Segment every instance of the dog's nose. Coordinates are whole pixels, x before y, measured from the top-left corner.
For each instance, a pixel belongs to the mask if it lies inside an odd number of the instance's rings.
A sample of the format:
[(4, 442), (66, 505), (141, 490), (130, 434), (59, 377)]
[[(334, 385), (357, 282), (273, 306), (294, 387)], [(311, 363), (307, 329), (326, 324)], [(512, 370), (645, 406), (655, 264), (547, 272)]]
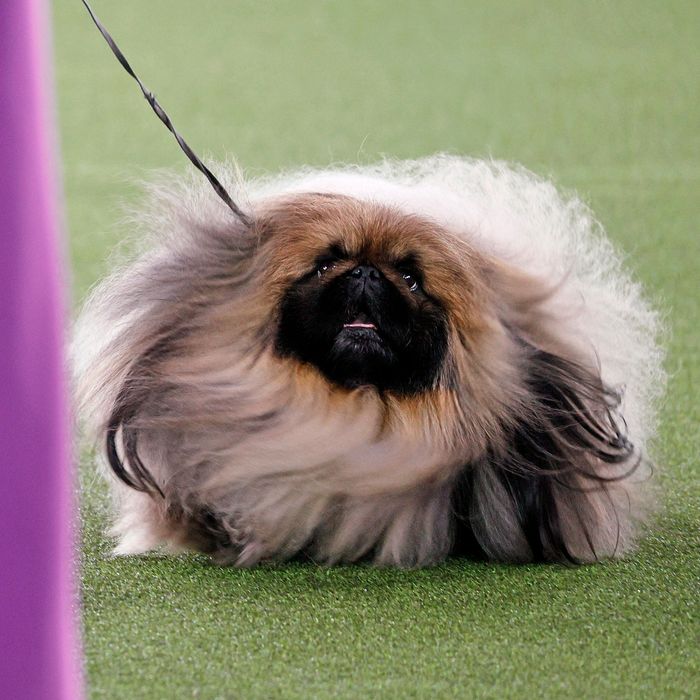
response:
[(359, 279), (380, 280), (380, 274), (378, 270), (374, 267), (369, 265), (359, 265), (351, 271), (350, 275), (354, 278)]

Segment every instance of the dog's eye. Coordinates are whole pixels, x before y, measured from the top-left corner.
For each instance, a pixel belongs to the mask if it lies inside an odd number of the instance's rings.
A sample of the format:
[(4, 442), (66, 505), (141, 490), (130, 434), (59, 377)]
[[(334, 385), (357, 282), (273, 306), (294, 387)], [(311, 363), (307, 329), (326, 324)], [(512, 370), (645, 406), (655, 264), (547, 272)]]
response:
[(408, 273), (403, 273), (402, 276), (409, 288), (409, 291), (416, 292), (419, 288), (419, 284), (416, 278), (412, 274)]
[(319, 263), (316, 270), (317, 276), (320, 278), (327, 272), (335, 267), (337, 261), (333, 260), (327, 260)]

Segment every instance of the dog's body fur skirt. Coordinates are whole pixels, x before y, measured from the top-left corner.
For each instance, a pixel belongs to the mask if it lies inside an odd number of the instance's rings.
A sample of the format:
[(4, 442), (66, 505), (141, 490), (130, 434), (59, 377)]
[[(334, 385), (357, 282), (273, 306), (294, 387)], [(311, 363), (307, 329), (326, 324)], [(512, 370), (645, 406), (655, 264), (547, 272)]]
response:
[[(647, 446), (655, 427), (655, 406), (664, 386), (658, 319), (588, 209), (574, 197), (562, 197), (549, 182), (506, 164), (439, 156), (412, 162), (295, 173), (245, 184), (230, 167), (228, 184), (251, 213), (254, 225), (245, 229), (202, 183), (184, 179), (150, 186), (150, 203), (132, 218), (145, 242), (144, 251), (96, 288), (78, 321), (72, 352), (79, 408), (92, 437), (104, 448), (115, 502), (117, 553), (140, 553), (162, 546), (209, 551), (218, 561), (244, 566), (303, 555), (324, 563), (366, 560), (385, 565), (422, 566), (458, 553), (501, 561), (589, 561), (623, 554), (632, 548), (654, 502)], [(410, 328), (431, 322), (425, 338), (405, 333), (389, 379), (359, 380), (363, 370), (313, 357), (318, 345), (297, 338), (321, 332), (299, 307), (328, 284), (353, 276), (382, 281)], [(340, 325), (354, 340), (395, 328), (367, 300), (368, 314)], [(419, 271), (399, 274), (390, 265), (391, 255), (409, 261)], [(336, 251), (331, 261), (317, 257), (326, 244)]]

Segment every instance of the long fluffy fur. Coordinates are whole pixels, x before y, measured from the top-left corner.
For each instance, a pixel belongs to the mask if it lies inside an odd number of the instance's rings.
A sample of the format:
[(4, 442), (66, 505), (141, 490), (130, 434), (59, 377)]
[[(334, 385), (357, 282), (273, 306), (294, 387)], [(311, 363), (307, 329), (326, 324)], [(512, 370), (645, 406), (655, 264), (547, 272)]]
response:
[[(232, 168), (225, 183), (261, 224), (245, 231), (201, 182), (174, 178), (151, 186), (149, 203), (133, 218), (145, 243), (142, 253), (95, 288), (77, 324), (72, 355), (80, 409), (92, 437), (106, 446), (106, 457), (121, 480), (112, 479), (119, 553), (138, 553), (163, 545), (209, 550), (221, 562), (243, 565), (305, 553), (323, 563), (367, 559), (382, 564), (417, 566), (437, 562), (453, 551), (503, 561), (589, 561), (630, 551), (653, 502), (647, 448), (655, 427), (655, 406), (664, 386), (658, 319), (586, 206), (528, 172), (505, 164), (439, 156), (424, 160), (294, 173), (244, 184)], [(448, 360), (433, 392), (409, 399), (381, 396), (370, 390), (335, 390), (313, 369), (274, 355), (270, 346), (281, 285), (283, 258), (270, 258), (269, 236), (279, 234), (285, 203), (324, 194), (343, 195), (365, 212), (379, 208), (390, 216), (414, 216), (433, 225), (460, 270), (467, 264), (474, 289), (445, 284), (456, 315), (467, 302), (478, 310), (470, 321), (452, 321)], [(462, 327), (468, 322), (479, 326), (476, 335)]]

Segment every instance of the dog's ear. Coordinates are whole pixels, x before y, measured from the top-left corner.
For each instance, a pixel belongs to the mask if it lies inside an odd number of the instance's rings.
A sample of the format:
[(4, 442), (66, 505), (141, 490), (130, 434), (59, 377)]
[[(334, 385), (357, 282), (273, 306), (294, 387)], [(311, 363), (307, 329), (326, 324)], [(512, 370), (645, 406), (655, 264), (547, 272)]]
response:
[[(521, 295), (520, 308), (509, 307), (511, 318), (524, 324), (519, 328), (504, 326), (519, 352), (522, 390), (510, 414), (502, 419), (502, 435), (492, 439), (484, 455), (461, 470), (452, 495), (455, 516), (454, 553), (477, 554), (501, 561), (545, 561), (582, 562), (621, 554), (632, 543), (634, 524), (632, 501), (629, 495), (635, 488), (630, 479), (640, 463), (640, 456), (626, 436), (626, 425), (620, 412), (621, 394), (603, 382), (598, 368), (579, 359), (573, 351), (567, 352), (566, 338), (547, 315), (536, 311), (547, 295), (537, 293), (534, 284)], [(535, 342), (529, 331), (539, 328), (548, 350)]]

